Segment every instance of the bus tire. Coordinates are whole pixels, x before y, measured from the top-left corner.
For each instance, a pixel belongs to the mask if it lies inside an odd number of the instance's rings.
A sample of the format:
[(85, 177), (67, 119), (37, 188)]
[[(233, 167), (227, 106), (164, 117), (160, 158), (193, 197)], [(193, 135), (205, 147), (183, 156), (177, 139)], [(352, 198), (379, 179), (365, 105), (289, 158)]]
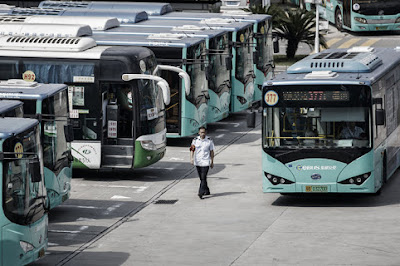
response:
[(343, 30), (343, 18), (340, 8), (336, 8), (335, 15), (335, 25), (338, 30), (341, 31)]

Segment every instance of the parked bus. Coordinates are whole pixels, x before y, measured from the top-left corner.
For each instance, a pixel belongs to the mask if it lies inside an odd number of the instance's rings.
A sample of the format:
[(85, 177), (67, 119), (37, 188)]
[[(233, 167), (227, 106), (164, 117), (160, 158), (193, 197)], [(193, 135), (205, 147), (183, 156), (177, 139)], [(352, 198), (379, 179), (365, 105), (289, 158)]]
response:
[(362, 47), (356, 47), (351, 49), (330, 49), (307, 57), (288, 68), (286, 73), (281, 74), (265, 83), (263, 90), (264, 94), (262, 124), (262, 148), (263, 192), (294, 193), (322, 192), (355, 193), (377, 193), (398, 167), (400, 162), (398, 135), (400, 130), (398, 117), (400, 92), (400, 55), (398, 49)]
[[(171, 12), (161, 16), (149, 16), (149, 20), (143, 21), (138, 24), (133, 24), (130, 26), (134, 27), (137, 25), (145, 25), (153, 20), (173, 20), (171, 21), (181, 20), (188, 25), (192, 19), (192, 21), (197, 21), (205, 19), (220, 18), (229, 19), (238, 22), (252, 22), (254, 35), (252, 46), (254, 50), (254, 71), (255, 75), (254, 86), (254, 101), (260, 101), (262, 97), (262, 84), (272, 76), (274, 68), (272, 42), (272, 17), (268, 15), (250, 14), (252, 15), (240, 14), (231, 12), (227, 13), (203, 13), (181, 12)], [(166, 21), (160, 21), (160, 25), (164, 25)]]
[[(238, 112), (246, 109), (253, 105), (254, 89), (254, 78), (255, 76), (253, 66), (253, 47), (254, 45), (252, 41), (253, 31), (251, 22), (236, 22), (233, 20), (227, 19), (211, 18), (195, 21), (191, 21), (188, 25), (190, 24), (211, 29), (225, 30), (229, 32), (229, 40), (232, 44), (232, 54), (233, 58), (232, 62), (231, 79), (231, 101), (230, 112)], [(174, 25), (178, 26), (182, 25), (182, 20), (174, 20), (164, 21), (152, 19), (142, 23), (130, 24), (122, 24), (121, 27), (131, 27), (133, 28), (154, 26), (170, 28)]]
[[(68, 89), (66, 85), (62, 84), (39, 84), (35, 82), (20, 80), (10, 80), (0, 82), (0, 99), (16, 99), (23, 102), (24, 112), (24, 117), (39, 118), (41, 129), (41, 142), (43, 147), (44, 181), (47, 192), (49, 210), (55, 207), (66, 201), (70, 196), (72, 172), (72, 161), (70, 143), (73, 137), (71, 130), (67, 131), (69, 126), (68, 120), (69, 116), (68, 111)], [(29, 73), (22, 75), (27, 78)]]
[(170, 85), (171, 91), (171, 101), (166, 110), (167, 128), (167, 136), (171, 138), (190, 136), (196, 134), (200, 126), (205, 126), (207, 121), (208, 101), (209, 97), (208, 92), (208, 84), (206, 78), (207, 54), (206, 52), (204, 39), (164, 34), (157, 34), (146, 36), (124, 35), (96, 34), (93, 37), (98, 45), (129, 46), (143, 46), (151, 49), (154, 53), (159, 64), (166, 64), (175, 66), (185, 71), (190, 78), (190, 83), (180, 80), (177, 75), (171, 75), (171, 71), (165, 71), (161, 68), (161, 76), (167, 80)]
[(147, 14), (152, 15), (163, 15), (173, 11), (172, 6), (168, 3), (144, 2), (96, 2), (88, 2), (66, 1), (42, 1), (37, 7), (47, 9), (72, 9), (77, 8), (81, 9), (98, 10), (111, 10), (115, 9), (124, 10), (128, 10), (131, 12), (137, 12), (146, 11)]
[[(371, 31), (393, 31), (400, 30), (400, 6), (398, 0), (337, 0), (322, 0), (322, 3), (318, 5), (320, 17), (323, 18), (332, 23), (340, 30), (344, 29), (356, 32)], [(295, 4), (304, 6), (304, 1), (299, 3), (299, 0), (290, 0)], [(306, 4), (306, 8), (310, 10), (312, 5)]]
[[(21, 101), (15, 100), (0, 100), (0, 116), (1, 118), (8, 117), (17, 117), (22, 118), (23, 116), (23, 104)], [(1, 80), (0, 82), (0, 87), (1, 85)]]
[(41, 83), (64, 83), (68, 85), (68, 100), (71, 120), (74, 130), (74, 139), (72, 143), (73, 167), (94, 169), (107, 168), (141, 168), (152, 164), (163, 158), (166, 148), (165, 104), (169, 104), (169, 87), (165, 80), (157, 76), (152, 75), (157, 66), (154, 54), (148, 49), (140, 47), (122, 47), (96, 46), (95, 40), (87, 37), (79, 38), (51, 38), (2, 36), (0, 40), (0, 79), (17, 79), (23, 77), (24, 73), (30, 73), (34, 80)]
[(177, 24), (171, 24), (166, 21), (165, 25), (170, 25), (170, 28), (164, 27), (120, 27), (114, 28), (104, 31), (97, 31), (93, 32), (94, 36), (99, 35), (113, 35), (113, 39), (116, 39), (118, 35), (130, 36), (147, 36), (159, 33), (165, 33), (171, 37), (182, 38), (188, 37), (201, 38), (205, 38), (205, 49), (207, 49), (208, 63), (206, 70), (206, 75), (208, 82), (208, 93), (209, 95), (207, 117), (206, 122), (210, 123), (222, 120), (228, 116), (231, 98), (231, 89), (230, 74), (232, 67), (232, 55), (231, 48), (229, 44), (229, 33), (224, 30), (210, 30), (194, 25), (189, 25), (173, 26)]
[(0, 173), (1, 177), (0, 218), (0, 265), (25, 265), (44, 257), (48, 242), (47, 238), (48, 218), (46, 211), (46, 192), (43, 181), (43, 176), (42, 149), (40, 139), (40, 126), (38, 121), (34, 119), (20, 118), (0, 118)]

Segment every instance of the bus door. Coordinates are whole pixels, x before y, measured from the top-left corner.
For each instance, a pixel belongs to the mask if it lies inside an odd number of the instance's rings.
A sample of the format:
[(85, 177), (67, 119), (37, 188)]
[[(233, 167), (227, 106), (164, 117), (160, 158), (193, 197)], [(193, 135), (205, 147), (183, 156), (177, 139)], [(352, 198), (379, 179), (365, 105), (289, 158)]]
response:
[(351, 4), (352, 0), (343, 0), (343, 24), (348, 27), (351, 28)]
[(128, 84), (102, 83), (102, 97), (103, 101), (102, 106), (103, 131), (102, 148), (102, 167), (117, 168), (130, 168), (133, 166), (134, 148), (134, 120), (135, 122), (134, 113), (135, 115), (133, 100), (134, 91), (132, 87)]

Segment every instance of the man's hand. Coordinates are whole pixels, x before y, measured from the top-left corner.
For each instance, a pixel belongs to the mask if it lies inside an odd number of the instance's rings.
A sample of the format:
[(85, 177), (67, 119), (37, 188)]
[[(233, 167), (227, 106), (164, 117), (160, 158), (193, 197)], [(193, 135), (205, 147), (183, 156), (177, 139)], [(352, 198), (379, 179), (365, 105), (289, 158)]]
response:
[(194, 164), (194, 159), (191, 159), (190, 162), (193, 166)]
[(214, 163), (212, 162), (211, 161), (210, 168), (213, 168), (214, 167)]

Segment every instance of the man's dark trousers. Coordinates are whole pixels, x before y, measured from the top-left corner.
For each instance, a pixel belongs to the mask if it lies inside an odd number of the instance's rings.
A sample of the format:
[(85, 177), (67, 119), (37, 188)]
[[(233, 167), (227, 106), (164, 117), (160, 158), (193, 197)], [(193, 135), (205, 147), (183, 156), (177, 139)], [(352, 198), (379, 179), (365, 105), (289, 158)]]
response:
[(209, 166), (196, 166), (201, 183), (200, 182), (199, 193), (197, 194), (202, 195), (209, 195), (210, 193), (210, 191), (207, 184), (207, 175), (209, 168)]

